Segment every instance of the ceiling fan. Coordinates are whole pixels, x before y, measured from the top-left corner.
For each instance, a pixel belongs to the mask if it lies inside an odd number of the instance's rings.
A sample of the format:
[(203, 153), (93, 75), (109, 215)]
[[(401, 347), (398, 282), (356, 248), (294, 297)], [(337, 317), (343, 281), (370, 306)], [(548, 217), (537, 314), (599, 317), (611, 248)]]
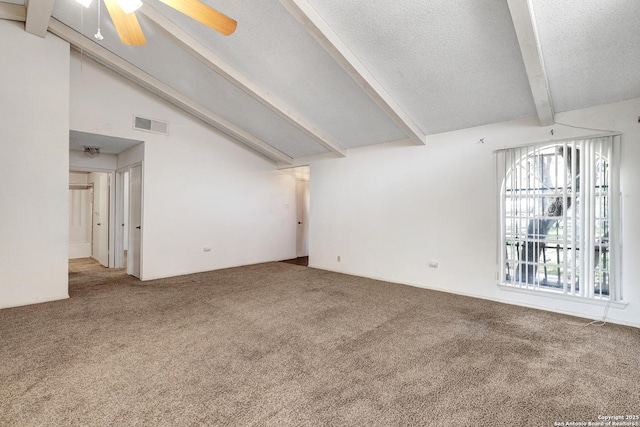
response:
[[(141, 0), (103, 0), (109, 14), (122, 43), (126, 45), (137, 46), (146, 44), (146, 40), (136, 16), (133, 12), (140, 8), (143, 4)], [(196, 0), (159, 0), (180, 12), (201, 23), (225, 35), (229, 35), (233, 33), (237, 26), (237, 22), (212, 8)], [(76, 0), (87, 8), (92, 0)]]

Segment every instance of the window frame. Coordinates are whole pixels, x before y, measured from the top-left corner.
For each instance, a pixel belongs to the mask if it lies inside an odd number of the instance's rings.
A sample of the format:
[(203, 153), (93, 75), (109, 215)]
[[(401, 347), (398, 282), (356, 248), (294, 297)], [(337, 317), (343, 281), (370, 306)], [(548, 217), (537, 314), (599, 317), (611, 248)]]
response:
[[(620, 153), (621, 133), (608, 133), (574, 138), (558, 139), (510, 146), (496, 151), (498, 230), (497, 260), (498, 266), (497, 281), (500, 288), (507, 290), (580, 301), (610, 304), (623, 303), (621, 254), (622, 248), (622, 229), (620, 185)], [(566, 274), (563, 279), (563, 288), (555, 289), (547, 284), (541, 286), (538, 278), (538, 287), (526, 280), (519, 283), (514, 280), (507, 280), (509, 255), (506, 253), (509, 243), (507, 239), (507, 180), (513, 167), (528, 159), (541, 155), (544, 149), (562, 147), (584, 147), (591, 146), (602, 140), (611, 145), (606, 157), (609, 170), (608, 207), (608, 228), (609, 284), (608, 295), (594, 293), (595, 282), (591, 284), (592, 290), (584, 286), (577, 295), (574, 289), (567, 291)], [(528, 211), (523, 217), (525, 221), (535, 220), (539, 213)], [(566, 245), (562, 248), (563, 254), (563, 269), (565, 268), (567, 249)], [(567, 183), (564, 190), (564, 206), (567, 206)], [(517, 149), (526, 154), (519, 157), (512, 153)], [(588, 199), (581, 193), (580, 204)], [(562, 217), (566, 220), (567, 216), (566, 211)], [(588, 189), (592, 187), (596, 183), (590, 183)], [(543, 245), (542, 251), (549, 250)], [(524, 191), (524, 186), (517, 191)], [(560, 276), (556, 279), (560, 284)], [(595, 153), (592, 159), (597, 159)], [(591, 236), (591, 231), (585, 235)], [(539, 264), (539, 258), (534, 261)], [(524, 264), (529, 263), (527, 258)], [(566, 210), (571, 209), (570, 205)]]

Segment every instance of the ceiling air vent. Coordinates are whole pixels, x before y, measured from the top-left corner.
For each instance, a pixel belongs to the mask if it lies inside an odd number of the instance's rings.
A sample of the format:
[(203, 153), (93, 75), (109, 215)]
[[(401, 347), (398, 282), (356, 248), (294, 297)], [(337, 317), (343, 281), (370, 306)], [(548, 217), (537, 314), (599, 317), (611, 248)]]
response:
[(168, 122), (151, 119), (138, 116), (134, 116), (133, 128), (138, 130), (168, 135)]

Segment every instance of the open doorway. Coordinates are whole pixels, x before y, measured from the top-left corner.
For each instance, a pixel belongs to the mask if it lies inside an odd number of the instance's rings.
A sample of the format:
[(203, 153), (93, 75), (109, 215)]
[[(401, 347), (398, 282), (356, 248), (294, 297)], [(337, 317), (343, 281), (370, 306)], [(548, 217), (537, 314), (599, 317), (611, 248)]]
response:
[[(83, 259), (96, 262), (100, 265), (112, 269), (126, 269), (127, 273), (140, 278), (141, 252), (142, 166), (144, 154), (144, 143), (140, 141), (70, 130), (69, 155), (69, 258), (74, 260)], [(136, 207), (141, 213), (135, 217), (135, 232), (128, 226)], [(138, 245), (132, 250), (132, 241)], [(131, 187), (136, 186), (135, 192)]]
[(110, 223), (109, 219), (110, 203), (110, 177), (108, 173), (95, 172), (71, 171), (69, 175), (69, 259), (91, 258), (105, 267), (109, 267), (109, 229)]
[(298, 258), (309, 256), (309, 240), (308, 236), (309, 230), (308, 217), (309, 219), (310, 195), (310, 169), (308, 165), (303, 167), (295, 168), (296, 180), (296, 198), (297, 220), (296, 245), (296, 254)]
[(296, 258), (284, 262), (300, 265), (308, 266), (309, 262), (309, 219), (310, 197), (310, 166), (302, 166), (286, 169), (287, 172), (291, 173), (295, 180), (296, 186), (296, 218), (297, 222), (296, 227)]

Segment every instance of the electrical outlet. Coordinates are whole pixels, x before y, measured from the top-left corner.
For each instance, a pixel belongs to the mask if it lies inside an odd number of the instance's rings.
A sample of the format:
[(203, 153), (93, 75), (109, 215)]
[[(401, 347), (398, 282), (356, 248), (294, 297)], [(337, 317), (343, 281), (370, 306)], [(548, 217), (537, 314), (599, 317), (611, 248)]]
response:
[(204, 247), (203, 251), (206, 252), (210, 252), (211, 250), (211, 248), (209, 247)]
[(430, 260), (428, 264), (430, 268), (438, 268), (439, 264), (439, 262), (434, 260), (431, 261)]
[(337, 262), (341, 262), (341, 256), (338, 255), (337, 258)]

